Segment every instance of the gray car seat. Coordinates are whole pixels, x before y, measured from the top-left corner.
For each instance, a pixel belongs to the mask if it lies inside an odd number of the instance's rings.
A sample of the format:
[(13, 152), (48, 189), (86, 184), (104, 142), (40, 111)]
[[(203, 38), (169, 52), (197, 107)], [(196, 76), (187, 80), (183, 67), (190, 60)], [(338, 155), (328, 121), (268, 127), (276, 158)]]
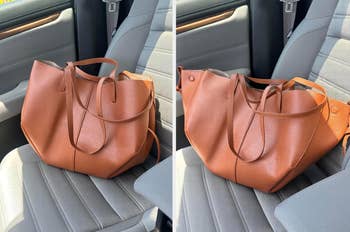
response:
[[(274, 215), (275, 208), (283, 200), (320, 180), (346, 168), (350, 152), (343, 156), (340, 147), (336, 147), (324, 158), (278, 192), (272, 194), (268, 194), (230, 182), (212, 174), (203, 164), (192, 147), (188, 147), (178, 151), (175, 157), (177, 168), (175, 217), (173, 223), (177, 232), (190, 231), (279, 231), (286, 231), (283, 226)], [(295, 31), (283, 51), (273, 74), (273, 78), (290, 78), (296, 76), (302, 76), (319, 83), (327, 89), (329, 96), (345, 101), (350, 100), (350, 83), (349, 79), (350, 67), (350, 0), (314, 0), (305, 18)]]
[[(24, 145), (7, 154), (0, 164), (0, 231), (129, 231), (149, 231), (154, 229), (157, 212), (157, 208), (141, 196), (135, 192), (133, 186), (135, 179), (154, 164), (153, 154), (145, 164), (134, 168), (119, 176), (109, 180), (75, 173), (56, 168), (45, 164), (39, 159), (29, 145)], [(125, 69), (152, 76), (155, 82), (157, 106), (157, 132), (160, 138), (162, 155), (163, 158), (170, 155), (172, 141), (171, 134), (172, 128), (171, 107), (172, 39), (171, 35), (172, 27), (171, 21), (172, 7), (171, 0), (135, 0), (128, 16), (116, 34), (105, 56), (117, 59), (121, 62), (121, 70)], [(107, 72), (109, 67), (102, 65), (100, 74)]]

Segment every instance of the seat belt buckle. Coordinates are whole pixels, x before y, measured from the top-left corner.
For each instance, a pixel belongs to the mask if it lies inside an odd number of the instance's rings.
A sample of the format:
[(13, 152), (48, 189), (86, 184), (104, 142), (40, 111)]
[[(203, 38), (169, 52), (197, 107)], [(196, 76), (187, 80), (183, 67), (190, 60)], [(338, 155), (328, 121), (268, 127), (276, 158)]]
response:
[(104, 2), (107, 4), (108, 4), (108, 11), (111, 13), (116, 12), (117, 8), (117, 3), (121, 2), (123, 0), (101, 0)]
[(291, 13), (295, 11), (296, 9), (296, 5), (298, 1), (301, 1), (299, 0), (279, 0), (284, 3), (284, 11), (287, 13)]

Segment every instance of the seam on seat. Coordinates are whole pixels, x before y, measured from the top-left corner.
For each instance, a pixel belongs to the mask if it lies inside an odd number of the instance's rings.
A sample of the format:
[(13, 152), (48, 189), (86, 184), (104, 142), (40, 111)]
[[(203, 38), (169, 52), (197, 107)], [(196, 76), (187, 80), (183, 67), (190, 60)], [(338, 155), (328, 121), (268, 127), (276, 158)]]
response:
[(60, 214), (68, 229), (68, 230), (73, 231), (73, 227), (67, 219), (67, 215), (65, 215), (64, 210), (63, 212), (62, 208), (57, 199), (57, 197), (51, 187), (49, 183), (49, 181), (41, 165), (43, 165), (44, 164), (40, 163), (41, 162), (37, 163), (42, 177), (46, 185), (50, 195), (56, 206)]
[(350, 91), (347, 90), (335, 83), (331, 81), (330, 81), (325, 77), (313, 71), (311, 71), (310, 76), (313, 76), (314, 80), (316, 80), (324, 82), (326, 84), (327, 84), (332, 87), (342, 91), (348, 94), (350, 94)]
[(157, 93), (156, 92), (155, 97), (162, 99), (161, 100), (165, 101), (165, 103), (172, 103), (171, 100), (171, 96), (170, 98), (166, 96), (161, 94), (162, 93)]
[(281, 190), (280, 190), (276, 192), (276, 194), (282, 203), (283, 200), (285, 200), (285, 198), (283, 194), (282, 195)]
[[(169, 127), (164, 129), (168, 129), (170, 130), (174, 127), (173, 126), (163, 119), (156, 119), (156, 122), (163, 126)], [(158, 138), (161, 140), (162, 142), (162, 138)]]
[(104, 195), (100, 189), (95, 183), (93, 179), (92, 180), (91, 176), (89, 176), (90, 179), (96, 188), (100, 193), (103, 198), (109, 205), (112, 209), (119, 217), (121, 220), (122, 221), (129, 219), (127, 218), (126, 218), (116, 211), (116, 208), (112, 206), (112, 204), (106, 199)]
[(156, 10), (156, 13), (165, 13), (172, 12), (172, 8), (160, 8)]
[(173, 55), (173, 54), (171, 50), (163, 49), (156, 47), (148, 46), (144, 48), (143, 51), (148, 51), (152, 53), (153, 55), (156, 52), (160, 54)]
[(346, 61), (335, 57), (330, 55), (328, 55), (322, 52), (319, 52), (318, 56), (325, 59), (325, 60), (329, 60), (344, 66), (349, 67), (350, 67), (350, 63)]
[(172, 78), (171, 74), (164, 72), (158, 70), (150, 67), (149, 66), (147, 67), (143, 65), (139, 64), (137, 64), (136, 69), (145, 71), (159, 75), (161, 75), (161, 78), (165, 79), (172, 80)]
[(193, 231), (191, 230), (191, 226), (189, 220), (186, 219), (190, 218), (188, 216), (188, 210), (186, 202), (186, 199), (185, 186), (183, 186), (183, 194), (184, 192), (182, 199), (183, 207), (182, 207), (184, 211), (184, 219), (186, 228), (188, 228), (188, 232), (189, 232)]
[[(173, 128), (171, 124), (168, 122), (162, 119), (156, 119), (156, 122), (162, 125), (163, 124), (164, 124), (168, 127), (170, 127), (167, 129), (172, 129)], [(158, 139), (163, 140), (161, 138)]]
[(74, 184), (70, 177), (69, 176), (66, 170), (62, 170), (63, 174), (63, 175), (68, 182), (71, 186), (73, 190), (81, 202), (85, 209), (91, 217), (98, 227), (100, 229), (104, 228), (103, 227), (103, 225), (98, 219), (98, 218), (91, 209), (90, 209), (85, 201), (82, 196), (80, 192)]
[(123, 192), (126, 193), (126, 194), (131, 201), (136, 205), (139, 210), (143, 211), (147, 210), (144, 207), (136, 198), (122, 183), (117, 177), (113, 182), (121, 189), (122, 189)]
[(333, 18), (340, 19), (346, 18), (350, 18), (350, 15), (345, 14), (335, 13), (333, 16)]
[(326, 37), (338, 40), (342, 40), (349, 41), (349, 39), (345, 38), (332, 34), (327, 34), (327, 36)]
[[(99, 229), (98, 231), (101, 231), (108, 230), (110, 227), (120, 225), (118, 224), (124, 223), (140, 216), (143, 213), (140, 213), (136, 215), (131, 217), (124, 220), (122, 220), (120, 221), (107, 226), (104, 228)], [(129, 229), (139, 224), (141, 222), (139, 222), (135, 224), (130, 226), (130, 227), (123, 229), (125, 230)]]
[(40, 232), (40, 231), (44, 231), (40, 228), (40, 226), (35, 216), (34, 211), (32, 207), (32, 204), (29, 198), (29, 196), (26, 189), (24, 182), (23, 184), (24, 196), (27, 200), (28, 209), (33, 220), (33, 224), (34, 224), (36, 230)]
[(157, 93), (155, 94), (154, 94), (156, 98), (157, 98), (161, 99), (167, 103), (172, 104), (172, 102), (171, 98), (169, 98), (158, 93)]
[(346, 61), (339, 58), (335, 57), (331, 55), (328, 55), (322, 52), (319, 52), (318, 56), (325, 59), (328, 59), (332, 61), (348, 67), (350, 66), (350, 63)]
[(209, 190), (208, 185), (206, 178), (205, 169), (203, 165), (201, 165), (201, 175), (205, 191), (205, 194), (207, 198), (209, 207), (211, 211), (210, 213), (212, 216), (216, 230), (217, 231), (221, 231), (219, 225), (216, 211), (212, 204), (212, 197)]
[[(253, 194), (257, 203), (257, 204), (259, 207), (264, 216), (264, 218), (270, 227), (272, 231), (273, 230), (273, 226), (270, 221), (269, 221), (265, 212), (261, 204), (260, 203), (259, 199), (257, 195), (257, 191), (259, 191), (254, 189), (252, 190), (253, 192)], [(279, 197), (280, 200), (280, 196), (278, 195), (276, 196)]]
[(240, 206), (238, 204), (236, 196), (232, 188), (232, 187), (231, 183), (227, 180), (223, 180), (226, 182), (226, 186), (227, 186), (232, 199), (236, 209), (240, 217), (241, 221), (242, 224), (245, 231), (249, 231), (249, 229), (244, 217), (241, 210)]
[(154, 50), (166, 53), (170, 53), (172, 56), (173, 52), (172, 49), (162, 48), (156, 47), (158, 46), (145, 45), (144, 48), (146, 50), (152, 50), (152, 51)]

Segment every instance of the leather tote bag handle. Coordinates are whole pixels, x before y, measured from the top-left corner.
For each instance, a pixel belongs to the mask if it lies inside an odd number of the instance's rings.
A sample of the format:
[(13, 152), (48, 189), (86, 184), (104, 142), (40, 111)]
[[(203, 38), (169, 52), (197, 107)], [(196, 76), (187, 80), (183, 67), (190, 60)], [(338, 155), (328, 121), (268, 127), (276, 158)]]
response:
[[(115, 123), (126, 122), (135, 119), (140, 116), (149, 111), (154, 101), (154, 94), (152, 90), (149, 97), (148, 102), (144, 109), (132, 116), (131, 117), (115, 119), (108, 119), (103, 116), (102, 104), (102, 100), (103, 84), (107, 81), (113, 82), (115, 89), (113, 101), (116, 102), (116, 85), (115, 74), (118, 66), (117, 62), (111, 59), (105, 58), (95, 58), (93, 59), (84, 60), (76, 62), (68, 62), (64, 70), (64, 75), (66, 98), (67, 113), (68, 131), (70, 143), (74, 147), (78, 150), (88, 154), (93, 154), (99, 151), (103, 148), (106, 143), (106, 130), (105, 121)], [(78, 105), (99, 120), (100, 128), (102, 132), (102, 140), (100, 144), (94, 149), (89, 151), (84, 149), (80, 148), (74, 140), (73, 125), (73, 97), (77, 100)], [(87, 108), (82, 102), (74, 82), (75, 77), (77, 72), (82, 78), (92, 81), (97, 82), (96, 95), (96, 113)], [(104, 62), (109, 63), (114, 65), (113, 69), (108, 77), (97, 77), (86, 73), (75, 67), (78, 65), (86, 65), (98, 63), (102, 63)]]
[[(306, 80), (302, 78), (296, 77), (287, 82), (275, 82), (266, 87), (262, 94), (262, 95), (259, 101), (248, 99), (246, 81), (244, 76), (236, 74), (230, 79), (229, 92), (230, 95), (227, 107), (227, 136), (230, 149), (234, 155), (245, 162), (251, 163), (259, 159), (263, 156), (265, 147), (265, 123), (264, 116), (281, 117), (294, 117), (303, 116), (318, 110), (323, 109), (323, 107), (328, 101), (325, 89), (316, 83)], [(323, 96), (321, 103), (307, 111), (296, 113), (281, 113), (282, 95), (283, 90), (293, 87), (297, 83), (306, 86), (312, 89), (317, 89)], [(240, 92), (241, 91), (246, 103), (253, 112), (249, 125), (243, 136), (242, 141), (239, 145), (238, 152), (234, 147), (234, 142), (233, 137), (234, 125), (233, 121), (235, 113), (234, 112), (234, 96), (239, 87)], [(249, 159), (243, 158), (240, 154), (241, 147), (243, 146), (244, 142), (252, 123), (252, 119), (254, 118), (255, 114), (259, 115), (260, 132), (262, 141), (262, 145), (259, 151), (255, 157)], [(279, 94), (280, 108), (280, 112), (265, 112), (266, 100), (273, 94)], [(251, 107), (251, 102), (260, 103), (257, 108)], [(317, 128), (317, 123), (312, 133), (312, 137), (313, 137)], [(330, 109), (328, 104), (328, 115)], [(269, 82), (267, 79), (266, 83)]]

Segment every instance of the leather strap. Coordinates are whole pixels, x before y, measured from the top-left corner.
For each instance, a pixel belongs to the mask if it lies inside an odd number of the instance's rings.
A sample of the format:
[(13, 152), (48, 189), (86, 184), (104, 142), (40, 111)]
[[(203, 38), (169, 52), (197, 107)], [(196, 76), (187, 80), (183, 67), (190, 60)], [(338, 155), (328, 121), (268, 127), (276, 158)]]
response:
[[(116, 74), (116, 72), (119, 66), (118, 62), (112, 59), (108, 58), (90, 58), (92, 59), (87, 59), (79, 61), (71, 62), (66, 63), (68, 64), (70, 63), (72, 67), (80, 66), (84, 66), (99, 63), (108, 63), (114, 66), (110, 74), (109, 73), (109, 77), (114, 78), (115, 78)], [(78, 74), (87, 79), (98, 82), (99, 79), (100, 78), (86, 73), (80, 70), (77, 70)]]
[[(103, 62), (111, 63), (111, 64), (115, 65), (115, 70), (118, 65), (114, 60), (105, 58), (95, 58), (76, 62), (68, 62), (64, 70), (64, 76), (66, 97), (67, 117), (69, 139), (72, 146), (78, 150), (88, 154), (93, 154), (99, 151), (103, 148), (106, 143), (106, 130), (105, 121), (115, 123), (124, 122), (129, 121), (135, 119), (140, 116), (149, 111), (154, 101), (154, 94), (152, 90), (150, 94), (148, 103), (144, 109), (134, 115), (130, 117), (117, 119), (108, 119), (103, 116), (102, 103), (102, 94), (103, 84), (107, 81), (112, 81), (115, 88), (114, 97), (111, 102), (116, 102), (117, 93), (116, 92), (116, 81), (114, 78), (115, 72), (114, 68), (109, 76), (100, 78), (92, 75), (87, 74), (81, 71), (82, 74), (81, 77), (87, 80), (98, 82), (96, 92), (96, 112), (92, 112), (88, 107), (83, 104), (80, 97), (75, 85), (74, 81), (75, 77), (75, 71), (80, 69), (75, 69), (75, 65), (85, 65)], [(102, 141), (97, 148), (90, 151), (78, 147), (77, 143), (74, 139), (73, 122), (73, 101), (74, 97), (76, 100), (80, 107), (81, 107), (93, 116), (99, 120), (100, 127), (102, 132)], [(159, 143), (158, 138), (154, 140)], [(158, 150), (160, 153), (160, 148)]]
[(65, 69), (64, 70), (64, 76), (66, 87), (66, 91), (65, 97), (66, 95), (66, 106), (68, 130), (69, 139), (72, 146), (76, 149), (83, 152), (88, 154), (91, 155), (101, 150), (105, 144), (106, 142), (106, 130), (104, 121), (99, 119), (100, 129), (101, 127), (102, 133), (102, 142), (97, 147), (97, 148), (90, 151), (80, 148), (74, 140), (74, 136), (73, 115), (73, 98), (74, 84), (71, 77), (71, 72), (70, 74), (71, 69), (67, 68)]
[[(346, 154), (346, 152), (348, 141), (350, 137), (350, 116), (349, 114), (348, 123), (348, 127), (344, 134), (343, 140), (342, 143), (342, 152), (344, 156)], [(350, 105), (349, 106), (350, 108)]]
[[(250, 79), (238, 74), (234, 74), (231, 78), (229, 88), (229, 99), (227, 107), (227, 135), (229, 147), (233, 154), (242, 160), (249, 163), (258, 160), (263, 156), (266, 142), (265, 139), (265, 116), (290, 117), (302, 116), (312, 112), (323, 107), (328, 101), (324, 88), (313, 82), (297, 77), (293, 78), (292, 80), (287, 82), (283, 81), (279, 82), (274, 82), (265, 88), (260, 99), (259, 100), (249, 99), (247, 95), (246, 79)], [(324, 97), (321, 103), (311, 109), (311, 110), (299, 113), (281, 113), (282, 105), (282, 91), (293, 87), (297, 83), (318, 90)], [(241, 142), (238, 151), (234, 148), (234, 135), (233, 137), (234, 129), (234, 97), (238, 88), (239, 88), (247, 104), (253, 113), (249, 120), (249, 124), (244, 134)], [(262, 145), (257, 155), (252, 158), (248, 159), (241, 156), (240, 152), (252, 123), (254, 118), (257, 114), (259, 116)], [(279, 112), (266, 112), (265, 109), (267, 99), (272, 94), (279, 94)], [(251, 102), (260, 103), (255, 109), (251, 104)], [(311, 137), (313, 137), (318, 126), (315, 126)], [(328, 104), (328, 110), (330, 108)]]
[(154, 131), (152, 129), (148, 128), (148, 132), (151, 134), (154, 139), (155, 144), (156, 142), (157, 152), (157, 162), (156, 160), (157, 164), (160, 160), (160, 143), (158, 137)]

